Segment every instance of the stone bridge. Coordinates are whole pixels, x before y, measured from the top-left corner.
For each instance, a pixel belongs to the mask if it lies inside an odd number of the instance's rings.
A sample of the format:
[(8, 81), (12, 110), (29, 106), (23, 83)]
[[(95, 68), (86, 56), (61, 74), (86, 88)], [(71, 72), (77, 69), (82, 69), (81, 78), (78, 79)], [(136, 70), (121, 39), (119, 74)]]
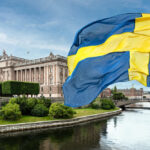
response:
[(148, 100), (139, 100), (135, 99), (133, 100), (114, 100), (114, 102), (116, 106), (124, 109), (126, 105), (128, 105), (141, 102), (150, 102), (150, 100), (146, 99)]

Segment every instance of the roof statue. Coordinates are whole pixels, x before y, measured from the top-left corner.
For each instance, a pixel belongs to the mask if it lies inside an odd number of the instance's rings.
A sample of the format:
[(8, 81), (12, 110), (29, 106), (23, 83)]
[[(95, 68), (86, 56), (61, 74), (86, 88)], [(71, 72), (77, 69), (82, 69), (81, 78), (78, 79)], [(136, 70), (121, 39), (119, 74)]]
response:
[(54, 55), (51, 51), (49, 56), (52, 58), (54, 57)]
[(2, 58), (4, 59), (8, 58), (8, 56), (5, 50), (3, 50), (3, 54)]

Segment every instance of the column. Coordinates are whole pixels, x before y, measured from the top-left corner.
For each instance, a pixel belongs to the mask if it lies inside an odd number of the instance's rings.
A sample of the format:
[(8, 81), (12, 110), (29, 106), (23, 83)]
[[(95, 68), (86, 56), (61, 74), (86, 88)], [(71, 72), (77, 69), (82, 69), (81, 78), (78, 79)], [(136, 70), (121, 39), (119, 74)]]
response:
[(24, 80), (27, 81), (27, 69), (25, 69), (25, 76)]
[(36, 69), (35, 67), (33, 72), (35, 73), (33, 73), (34, 81), (32, 82), (36, 82)]
[(22, 81), (24, 81), (24, 70), (22, 70)]
[(34, 78), (35, 76), (35, 82), (39, 81), (38, 80), (38, 71), (36, 67), (34, 70), (35, 74)]
[(44, 82), (44, 67), (42, 67), (41, 70), (41, 75), (42, 85)]
[(39, 67), (39, 68), (38, 81), (40, 83), (42, 83), (41, 78), (42, 74), (41, 76), (42, 71), (41, 73), (41, 67)]
[(54, 85), (56, 85), (56, 65), (54, 65)]
[(18, 70), (16, 70), (16, 81), (18, 81)]
[(60, 75), (59, 66), (57, 64), (56, 69), (56, 84), (59, 84), (60, 82)]
[(22, 69), (22, 80), (20, 81), (24, 81), (24, 71)]
[(46, 66), (44, 66), (44, 85), (46, 85), (46, 81), (47, 77), (46, 74), (47, 76), (46, 71)]
[(36, 70), (36, 82), (39, 82), (38, 78), (39, 76), (39, 68), (34, 69)]
[(21, 82), (22, 80), (22, 70), (20, 70), (21, 74)]
[(65, 67), (63, 67), (63, 84), (65, 81)]
[(44, 85), (46, 85), (46, 66), (44, 66)]
[(29, 81), (32, 82), (32, 78), (31, 71), (31, 67), (29, 70)]

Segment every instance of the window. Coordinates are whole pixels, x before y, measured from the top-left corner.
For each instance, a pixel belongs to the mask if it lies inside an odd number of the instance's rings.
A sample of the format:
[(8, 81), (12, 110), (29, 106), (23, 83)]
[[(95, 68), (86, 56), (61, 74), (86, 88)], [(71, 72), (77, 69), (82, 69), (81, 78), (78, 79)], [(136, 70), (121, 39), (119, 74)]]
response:
[(43, 92), (43, 87), (41, 87), (41, 92)]
[(50, 84), (53, 84), (53, 78), (51, 76), (50, 80)]

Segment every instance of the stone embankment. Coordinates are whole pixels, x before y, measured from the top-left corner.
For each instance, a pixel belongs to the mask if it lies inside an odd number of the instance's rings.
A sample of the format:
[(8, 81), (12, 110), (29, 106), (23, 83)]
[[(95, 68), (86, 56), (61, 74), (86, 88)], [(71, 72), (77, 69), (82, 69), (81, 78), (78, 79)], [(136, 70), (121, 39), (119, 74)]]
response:
[(36, 122), (24, 123), (12, 124), (4, 125), (0, 125), (0, 133), (9, 132), (21, 131), (28, 130), (38, 129), (45, 128), (53, 129), (56, 128), (69, 127), (81, 124), (82, 123), (92, 122), (93, 121), (100, 120), (116, 115), (121, 113), (121, 108), (120, 110), (112, 111), (113, 112), (108, 112), (100, 114), (91, 115), (80, 117), (75, 118), (71, 119), (60, 120), (54, 121), (42, 121)]
[(0, 97), (0, 109), (2, 104), (4, 102), (8, 102), (11, 97)]

